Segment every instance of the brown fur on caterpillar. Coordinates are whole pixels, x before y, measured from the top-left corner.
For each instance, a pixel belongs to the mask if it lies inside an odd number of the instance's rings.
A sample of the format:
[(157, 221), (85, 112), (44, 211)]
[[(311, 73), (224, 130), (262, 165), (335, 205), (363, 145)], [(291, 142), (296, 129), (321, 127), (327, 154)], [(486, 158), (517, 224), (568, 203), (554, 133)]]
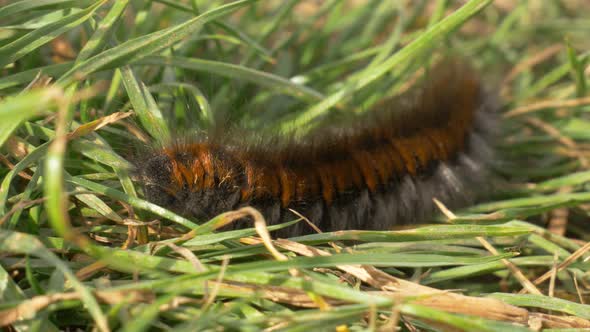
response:
[[(493, 136), (495, 112), (500, 108), (496, 98), (486, 92), (476, 74), (466, 66), (446, 63), (429, 74), (421, 85), (409, 93), (380, 102), (353, 124), (318, 130), (299, 140), (277, 138), (250, 145), (230, 136), (179, 141), (162, 148), (154, 149), (141, 161), (136, 163), (148, 200), (186, 216), (207, 220), (223, 212), (247, 205), (253, 206), (262, 212), (269, 225), (298, 218), (289, 209), (295, 210), (310, 220), (323, 231), (354, 229), (386, 230), (393, 226), (422, 220), (434, 212), (433, 198), (437, 198), (449, 207), (454, 208), (472, 202), (474, 197), (488, 181), (487, 165), (492, 156), (489, 140)], [(278, 236), (293, 236), (314, 232), (306, 223), (298, 223), (278, 232)]]

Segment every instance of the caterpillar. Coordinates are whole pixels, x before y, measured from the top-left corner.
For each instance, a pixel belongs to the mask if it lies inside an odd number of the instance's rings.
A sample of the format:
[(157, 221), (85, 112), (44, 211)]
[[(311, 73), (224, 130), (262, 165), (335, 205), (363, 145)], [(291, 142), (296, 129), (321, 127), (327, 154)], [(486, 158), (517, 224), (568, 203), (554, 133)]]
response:
[[(152, 150), (136, 163), (147, 200), (187, 216), (207, 220), (223, 212), (249, 205), (259, 209), (269, 225), (296, 219), (295, 211), (307, 218), (322, 231), (357, 229), (372, 230), (386, 230), (395, 226), (424, 220), (434, 212), (433, 198), (437, 198), (449, 207), (456, 208), (471, 202), (489, 181), (489, 163), (494, 154), (490, 144), (495, 132), (495, 115), (499, 108), (498, 99), (484, 88), (476, 73), (468, 65), (447, 62), (431, 71), (418, 86), (399, 96), (388, 98), (348, 123), (317, 130), (300, 139), (278, 138), (262, 139), (255, 144), (230, 134), (206, 136), (198, 139), (186, 138)], [(304, 221), (278, 231), (278, 236), (294, 236), (314, 232)]]

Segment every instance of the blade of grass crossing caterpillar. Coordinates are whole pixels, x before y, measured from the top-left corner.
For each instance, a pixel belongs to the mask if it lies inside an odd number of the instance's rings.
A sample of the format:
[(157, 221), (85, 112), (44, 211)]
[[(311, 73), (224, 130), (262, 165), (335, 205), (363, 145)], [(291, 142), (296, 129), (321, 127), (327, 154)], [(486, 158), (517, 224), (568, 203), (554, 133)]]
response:
[(519, 226), (513, 226), (509, 227), (504, 225), (482, 226), (484, 225), (438, 225), (419, 227), (411, 230), (389, 231), (373, 231), (351, 230), (307, 235), (290, 238), (291, 240), (308, 244), (322, 243), (326, 242), (342, 240), (350, 240), (370, 242), (390, 242), (421, 241), (471, 238), (477, 236), (514, 236), (523, 235), (531, 233), (530, 228)]

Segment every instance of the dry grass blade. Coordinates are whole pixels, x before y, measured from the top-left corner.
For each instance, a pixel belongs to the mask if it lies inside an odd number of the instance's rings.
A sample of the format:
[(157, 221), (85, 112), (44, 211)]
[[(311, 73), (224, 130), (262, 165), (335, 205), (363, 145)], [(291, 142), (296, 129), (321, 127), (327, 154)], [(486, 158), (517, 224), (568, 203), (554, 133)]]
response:
[(564, 47), (562, 43), (558, 43), (549, 46), (527, 58), (516, 64), (512, 69), (505, 77), (502, 83), (503, 86), (513, 81), (519, 74), (552, 57), (561, 51)]
[[(36, 296), (22, 302), (12, 308), (6, 309), (0, 311), (0, 327), (5, 327), (18, 321), (24, 319), (28, 319), (34, 316), (38, 312), (48, 307), (49, 305), (63, 301), (80, 300), (81, 298), (79, 294), (75, 292), (58, 293)], [(149, 293), (136, 291), (96, 291), (93, 295), (103, 303), (108, 304), (116, 304), (124, 301), (132, 303), (141, 302), (146, 302), (152, 300), (153, 296)]]
[(550, 297), (554, 297), (555, 287), (555, 281), (557, 274), (557, 267), (558, 257), (557, 253), (555, 253), (553, 259), (553, 265), (551, 271), (552, 271), (551, 275), (549, 288), (548, 292), (548, 296)]
[(567, 100), (547, 100), (529, 104), (525, 106), (518, 107), (504, 114), (504, 117), (507, 118), (518, 116), (529, 113), (549, 108), (572, 108), (586, 105), (590, 105), (590, 97), (582, 97), (584, 98), (579, 98)]
[(114, 123), (132, 115), (134, 112), (118, 112), (112, 114), (93, 121), (82, 125), (73, 131), (68, 134), (68, 139), (74, 139), (88, 134), (101, 128)]
[(541, 313), (530, 313), (530, 326), (537, 326), (542, 329), (543, 328), (568, 329), (568, 328), (579, 329), (585, 329), (590, 328), (590, 321), (578, 317), (570, 316), (559, 316)]
[[(556, 272), (560, 272), (582, 256), (590, 250), (590, 242), (588, 242), (573, 253), (557, 266)], [(545, 281), (551, 278), (553, 268), (541, 276), (534, 280), (534, 285), (539, 285)], [(520, 291), (521, 294), (527, 291), (524, 289)]]
[(587, 168), (590, 164), (588, 160), (582, 151), (578, 146), (574, 140), (564, 135), (556, 128), (548, 123), (541, 120), (537, 118), (530, 117), (526, 119), (526, 122), (537, 128), (541, 129), (552, 137), (558, 140), (562, 144), (569, 149), (571, 154), (577, 156), (580, 163), (583, 168)]
[(10, 211), (3, 215), (0, 219), (0, 226), (6, 222), (13, 214), (19, 211), (27, 208), (44, 202), (46, 198), (42, 198), (38, 199), (29, 201), (21, 201), (13, 206)]
[[(528, 278), (524, 275), (520, 269), (507, 259), (501, 259), (501, 261), (514, 275), (524, 288), (528, 291), (533, 294), (542, 294)], [(444, 215), (450, 220), (457, 218), (454, 213), (447, 208), (438, 200), (434, 198), (434, 202)], [(476, 237), (477, 241), (481, 243), (484, 248), (494, 255), (498, 255), (499, 253), (485, 238), (481, 237)]]
[[(226, 270), (229, 262), (229, 257), (225, 256), (224, 255), (222, 262), (222, 264), (217, 277), (216, 281), (213, 286), (213, 288), (210, 294), (208, 294), (207, 298), (204, 304), (203, 305), (202, 310), (206, 310), (214, 301), (218, 293)], [(208, 286), (206, 283), (206, 287)]]
[(193, 267), (194, 267), (196, 272), (204, 272), (208, 270), (205, 267), (196, 256), (195, 254), (188, 249), (183, 247), (178, 246), (173, 243), (167, 243), (166, 245), (172, 249), (172, 250), (180, 255), (190, 262)]
[[(527, 310), (506, 304), (498, 300), (465, 296), (421, 285), (392, 276), (372, 266), (358, 265), (345, 265), (336, 267), (350, 274), (375, 288), (383, 290), (375, 294), (392, 297), (399, 301), (411, 301), (415, 303), (450, 312), (472, 315), (490, 319), (510, 321), (523, 324), (527, 322), (528, 316)], [(284, 239), (274, 241), (277, 246), (304, 256), (330, 256), (329, 252)]]

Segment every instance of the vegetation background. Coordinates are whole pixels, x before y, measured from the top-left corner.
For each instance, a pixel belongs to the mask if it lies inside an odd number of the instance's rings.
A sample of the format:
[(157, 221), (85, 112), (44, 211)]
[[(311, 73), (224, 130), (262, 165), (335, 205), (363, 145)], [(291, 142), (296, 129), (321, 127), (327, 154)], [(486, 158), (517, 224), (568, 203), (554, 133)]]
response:
[[(0, 325), (9, 331), (108, 330), (362, 331), (366, 330), (441, 331), (571, 331), (590, 327), (589, 274), (590, 130), (588, 80), (590, 3), (584, 0), (356, 1), (335, 0), (235, 1), (22, 0), (0, 2)], [(429, 61), (449, 52), (468, 59), (505, 102), (497, 172), (507, 185), (486, 202), (407, 229), (379, 232), (344, 231), (274, 241), (256, 212), (248, 209), (227, 213), (211, 220), (189, 220), (145, 201), (129, 170), (129, 148), (141, 141), (162, 142), (175, 132), (207, 127), (224, 118), (248, 129), (293, 134), (320, 124), (330, 114), (364, 110), (383, 97), (403, 91)], [(235, 231), (215, 231), (222, 225), (244, 216), (253, 216), (252, 228)]]

